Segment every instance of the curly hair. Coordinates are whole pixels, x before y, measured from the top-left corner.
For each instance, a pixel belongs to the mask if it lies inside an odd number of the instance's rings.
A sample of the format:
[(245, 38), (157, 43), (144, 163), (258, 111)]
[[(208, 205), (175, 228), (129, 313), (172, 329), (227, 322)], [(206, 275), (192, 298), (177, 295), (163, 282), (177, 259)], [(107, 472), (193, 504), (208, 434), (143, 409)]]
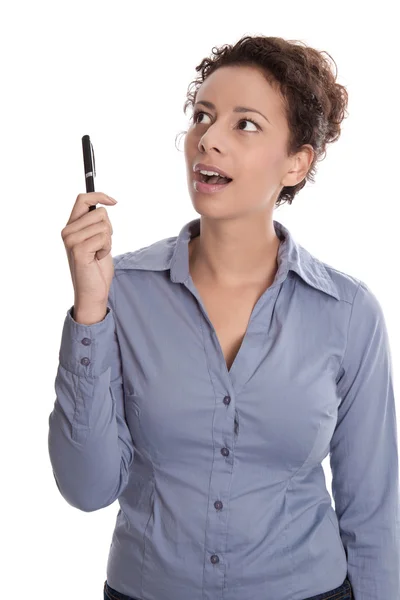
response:
[[(330, 63), (322, 54), (326, 54), (336, 64), (332, 57), (325, 51), (320, 52), (298, 40), (286, 40), (280, 37), (252, 36), (244, 36), (234, 45), (227, 44), (219, 48), (213, 47), (213, 57), (203, 59), (195, 69), (202, 74), (189, 84), (184, 109), (185, 115), (189, 105), (193, 108), (196, 101), (198, 89), (208, 76), (222, 66), (233, 65), (253, 66), (258, 68), (272, 87), (280, 92), (283, 98), (284, 109), (289, 128), (289, 136), (286, 147), (286, 152), (289, 157), (299, 151), (304, 144), (310, 144), (314, 151), (314, 157), (305, 178), (294, 186), (284, 186), (275, 204), (276, 208), (286, 202), (291, 204), (295, 195), (303, 188), (307, 180), (315, 184), (316, 163), (326, 158), (326, 143), (338, 141), (341, 131), (341, 123), (347, 115), (348, 93), (344, 86), (336, 82), (337, 70), (333, 75)], [(191, 91), (193, 84), (196, 88)]]

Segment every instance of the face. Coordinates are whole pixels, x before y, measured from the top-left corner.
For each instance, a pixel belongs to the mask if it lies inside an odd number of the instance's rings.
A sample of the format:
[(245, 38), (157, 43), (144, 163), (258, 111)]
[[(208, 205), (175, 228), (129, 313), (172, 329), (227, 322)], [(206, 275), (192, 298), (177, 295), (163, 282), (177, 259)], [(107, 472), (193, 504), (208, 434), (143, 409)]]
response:
[[(289, 130), (284, 111), (282, 98), (257, 68), (242, 66), (226, 66), (218, 69), (207, 78), (198, 90), (190, 128), (185, 137), (185, 158), (189, 191), (195, 210), (200, 214), (227, 218), (272, 209), (284, 185), (295, 185), (305, 177), (312, 159), (312, 146), (306, 146), (294, 157), (287, 157), (285, 151)], [(201, 193), (195, 189), (193, 167), (197, 161), (218, 166), (234, 180), (227, 187), (215, 194)], [(234, 112), (236, 106), (254, 109), (259, 112)], [(215, 109), (206, 106), (201, 101), (214, 103)]]

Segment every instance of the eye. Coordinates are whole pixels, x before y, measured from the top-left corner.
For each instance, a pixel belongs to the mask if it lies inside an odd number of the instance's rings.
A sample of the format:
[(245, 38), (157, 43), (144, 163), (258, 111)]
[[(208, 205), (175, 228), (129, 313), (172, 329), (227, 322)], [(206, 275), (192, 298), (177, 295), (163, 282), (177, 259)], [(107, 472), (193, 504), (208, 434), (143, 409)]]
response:
[[(209, 116), (208, 113), (203, 112), (205, 111), (198, 110), (194, 112), (193, 118), (193, 122), (196, 124), (198, 124), (197, 117), (201, 114), (203, 114)], [(240, 123), (245, 122), (249, 122), (253, 124), (258, 130), (261, 130), (261, 128), (256, 122), (249, 118), (245, 119), (241, 119), (237, 122)]]

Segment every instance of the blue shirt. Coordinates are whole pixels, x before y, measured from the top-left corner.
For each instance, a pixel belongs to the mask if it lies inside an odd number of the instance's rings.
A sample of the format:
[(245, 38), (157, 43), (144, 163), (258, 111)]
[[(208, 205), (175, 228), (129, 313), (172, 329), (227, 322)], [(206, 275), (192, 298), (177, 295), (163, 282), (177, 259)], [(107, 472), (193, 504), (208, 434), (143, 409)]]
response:
[[(85, 512), (95, 511), (119, 501), (119, 507), (107, 564), (107, 583), (121, 593), (145, 600), (301, 600), (339, 587), (348, 574), (356, 600), (400, 600), (400, 510), (397, 432), (391, 356), (384, 316), (378, 300), (365, 283), (318, 260), (294, 240), (288, 229), (275, 220), (273, 225), (280, 240), (277, 276), (254, 307), (243, 342), (229, 372), (215, 331), (189, 272), (188, 241), (200, 232), (200, 218), (187, 223), (177, 236), (166, 238), (141, 249), (116, 256), (107, 312), (103, 321), (87, 326), (75, 322), (71, 306), (64, 321), (55, 386), (56, 398), (49, 420), (49, 453), (55, 481), (67, 503)], [(334, 509), (325, 482), (322, 460), (330, 453)]]

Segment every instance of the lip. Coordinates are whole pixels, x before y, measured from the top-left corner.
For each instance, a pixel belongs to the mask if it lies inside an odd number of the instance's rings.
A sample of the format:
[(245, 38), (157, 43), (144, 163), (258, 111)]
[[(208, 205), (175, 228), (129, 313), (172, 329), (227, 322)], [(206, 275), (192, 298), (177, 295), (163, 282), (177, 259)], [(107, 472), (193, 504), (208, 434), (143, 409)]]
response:
[(220, 174), (221, 176), (226, 177), (230, 179), (234, 179), (231, 176), (218, 167), (219, 166), (209, 164), (201, 163), (195, 163), (193, 167), (193, 171), (195, 175), (200, 173), (197, 173), (201, 170), (203, 170), (214, 171)]
[(209, 184), (200, 182), (196, 180), (195, 180), (193, 184), (195, 191), (204, 194), (215, 194), (220, 192), (224, 189), (229, 186), (231, 182), (224, 184)]

